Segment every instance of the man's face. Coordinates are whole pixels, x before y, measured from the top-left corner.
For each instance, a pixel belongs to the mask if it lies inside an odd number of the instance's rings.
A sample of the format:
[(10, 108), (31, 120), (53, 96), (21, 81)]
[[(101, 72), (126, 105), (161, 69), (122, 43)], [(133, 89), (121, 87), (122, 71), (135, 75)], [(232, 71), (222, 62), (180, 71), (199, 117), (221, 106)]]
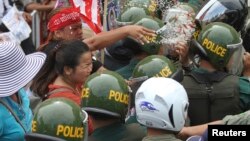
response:
[(81, 22), (77, 22), (79, 23), (72, 24), (65, 27), (61, 30), (62, 34), (62, 37), (60, 37), (64, 40), (68, 40), (77, 39), (82, 40), (82, 26)]

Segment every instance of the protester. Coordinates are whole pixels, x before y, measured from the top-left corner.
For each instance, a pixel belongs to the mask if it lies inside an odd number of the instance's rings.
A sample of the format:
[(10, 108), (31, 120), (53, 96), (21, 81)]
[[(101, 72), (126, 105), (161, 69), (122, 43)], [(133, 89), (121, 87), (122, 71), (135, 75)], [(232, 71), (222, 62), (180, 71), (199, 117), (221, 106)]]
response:
[[(44, 52), (48, 55), (50, 52), (60, 41), (69, 40), (75, 39), (82, 40), (83, 35), (81, 34), (83, 33), (81, 20), (80, 19), (79, 14), (77, 10), (73, 8), (68, 7), (66, 8), (59, 8), (52, 11), (51, 12), (48, 18), (50, 19), (48, 23), (48, 28), (50, 32), (48, 36), (47, 43), (43, 44), (38, 50), (40, 50)], [(94, 72), (100, 69), (100, 70), (104, 69), (101, 63), (95, 59), (93, 59), (93, 68), (92, 72)], [(58, 26), (58, 23), (57, 22), (61, 20), (59, 19), (64, 19), (66, 18), (70, 18), (62, 22)]]
[[(43, 99), (51, 98), (56, 97), (64, 97), (72, 100), (80, 106), (81, 102), (80, 94), (81, 86), (85, 81), (90, 74), (92, 70), (92, 64), (91, 53), (87, 45), (80, 40), (69, 40), (60, 43), (54, 48), (49, 55), (47, 60), (44, 65), (36, 76), (33, 80), (31, 87), (32, 92), (33, 92), (39, 96)], [(47, 93), (54, 91), (54, 93), (50, 95)]]
[(25, 11), (30, 13), (31, 12), (34, 10), (36, 10), (40, 12), (41, 11), (47, 11), (47, 12), (52, 10), (55, 6), (56, 2), (56, 0), (46, 0), (50, 2), (46, 2), (49, 4), (43, 4), (44, 2), (39, 3), (32, 0), (23, 0), (24, 8)]
[[(44, 65), (33, 80), (30, 88), (33, 93), (38, 95), (40, 99), (44, 100), (57, 97), (62, 97), (67, 98), (74, 101), (78, 105), (80, 106), (81, 100), (80, 94), (81, 86), (85, 82), (86, 78), (90, 75), (93, 66), (92, 63), (92, 56), (90, 51), (88, 47), (85, 43), (80, 40), (68, 40), (56, 45), (56, 47), (52, 49)], [(92, 131), (92, 125), (93, 124), (89, 123), (89, 133), (93, 132)], [(32, 102), (32, 107), (34, 111), (37, 104)], [(32, 100), (32, 95), (31, 98)]]
[[(62, 8), (56, 9), (52, 12), (50, 20), (48, 24), (48, 28), (50, 31), (49, 42), (50, 43), (40, 48), (42, 50), (48, 54), (55, 51), (57, 46), (61, 40), (66, 40), (66, 41), (74, 39), (82, 39), (82, 29), (80, 16), (78, 12), (73, 8), (68, 7), (66, 8)], [(100, 33), (84, 40), (82, 44), (75, 40), (76, 43), (82, 46), (86, 46), (91, 51), (103, 48), (110, 44), (114, 43), (114, 42), (127, 36), (132, 36), (130, 37), (138, 38), (139, 41), (143, 43), (143, 41), (148, 42), (144, 36), (154, 36), (154, 31), (145, 28), (141, 26), (131, 25), (133, 26), (126, 26), (112, 31)], [(31, 88), (33, 92), (39, 95), (43, 95), (47, 94), (48, 90), (44, 82), (52, 83), (56, 77), (49, 78), (49, 80), (45, 80), (46, 75), (50, 75), (48, 70), (46, 74), (42, 69), (34, 80)], [(67, 60), (69, 58), (64, 58), (67, 63), (71, 68), (76, 66), (77, 62), (76, 61), (73, 67), (70, 63), (72, 60)], [(94, 72), (100, 68), (100, 64), (95, 65), (95, 60), (93, 66), (94, 69), (90, 71)], [(87, 64), (92, 67), (92, 61), (88, 60)], [(77, 56), (72, 55), (72, 57), (75, 62), (78, 58), (73, 58)], [(64, 18), (67, 17), (67, 20), (63, 21), (59, 20)], [(65, 52), (65, 55), (71, 55), (70, 53)], [(62, 61), (57, 58), (56, 62)], [(62, 69), (58, 73), (63, 73)], [(90, 74), (84, 74), (86, 77)], [(85, 82), (81, 79), (81, 83)], [(74, 44), (71, 40), (70, 43)], [(77, 103), (79, 104), (79, 99)], [(66, 45), (70, 46), (71, 44)], [(68, 47), (71, 48), (74, 50), (72, 47)], [(50, 59), (50, 57), (47, 58)]]
[[(80, 17), (80, 13), (74, 8), (68, 7), (64, 7), (66, 8), (60, 8), (56, 9), (51, 12), (49, 17), (48, 28), (50, 32), (48, 39), (48, 42), (51, 41), (69, 40), (72, 39), (82, 39), (82, 29), (82, 25)], [(154, 36), (154, 31), (140, 26), (130, 25), (132, 26), (127, 26), (110, 31), (106, 32), (102, 32), (96, 35), (89, 38), (83, 40), (89, 47), (92, 51), (96, 50), (101, 49), (125, 37), (129, 36), (133, 37), (143, 44), (148, 42), (145, 36)], [(63, 21), (59, 20), (64, 18), (67, 17), (67, 20)], [(40, 48), (43, 50), (46, 50), (46, 46), (44, 46), (44, 49)], [(51, 46), (53, 47), (49, 47), (47, 48), (52, 48), (56, 46)]]
[[(74, 8), (68, 7), (64, 7), (66, 8), (59, 8), (52, 11), (49, 16), (48, 28), (50, 32), (48, 38), (47, 43), (41, 46), (39, 50), (43, 50), (47, 55), (60, 41), (65, 40), (77, 39), (82, 40), (84, 36), (83, 37), (82, 23), (81, 21), (79, 12)], [(143, 42), (147, 43), (147, 39), (143, 36), (153, 36), (155, 31), (149, 30), (140, 26), (125, 26), (127, 27), (118, 28), (118, 29), (106, 32), (102, 32), (96, 35), (90, 37), (83, 40), (89, 47), (91, 51), (99, 50), (112, 44), (119, 40), (129, 36), (136, 38), (139, 42), (143, 43)], [(93, 60), (93, 68), (92, 72), (94, 72), (98, 70), (103, 70), (102, 64), (98, 61), (97, 60)], [(67, 20), (63, 21), (59, 20), (64, 18), (67, 17)]]
[(0, 140), (3, 141), (9, 140), (10, 141), (24, 141), (24, 134), (30, 132), (31, 130), (32, 113), (29, 107), (29, 101), (28, 96), (23, 88), (27, 83), (29, 83), (36, 74), (39, 71), (45, 60), (46, 56), (45, 54), (39, 52), (30, 54), (26, 56), (19, 45), (13, 42), (0, 42), (0, 120)]
[[(51, 35), (49, 38), (50, 44), (41, 48), (46, 54), (49, 54), (51, 50), (53, 50), (59, 42), (60, 40), (81, 39), (82, 35), (80, 15), (79, 14), (74, 8), (60, 8), (62, 9), (57, 9), (52, 12), (53, 17), (52, 15), (48, 24), (49, 30), (51, 31), (50, 35)], [(89, 38), (84, 40), (84, 41), (88, 46), (91, 51), (93, 50), (100, 49), (108, 44), (110, 44), (118, 40), (127, 36), (138, 37), (136, 38), (140, 37), (139, 41), (144, 42), (142, 41), (147, 41), (144, 37), (143, 35), (152, 36), (154, 35), (154, 32), (143, 27), (139, 26), (124, 26), (126, 27), (119, 28), (115, 30), (104, 33), (101, 33)], [(48, 92), (48, 88), (42, 88), (41, 90), (39, 86), (44, 86), (44, 81), (51, 83), (51, 81), (55, 81), (53, 80), (48, 80), (43, 79), (43, 82), (38, 79), (45, 77), (49, 73), (48, 71), (46, 75), (42, 70), (34, 80), (32, 86), (32, 91), (38, 94), (39, 95), (43, 95), (47, 93)], [(66, 16), (69, 17), (66, 21), (57, 22), (55, 21), (60, 21), (61, 18)], [(45, 76), (40, 76), (40, 73), (44, 75)], [(98, 67), (96, 67), (95, 71), (96, 71)], [(78, 103), (79, 105), (79, 100)]]
[(145, 81), (140, 87), (136, 93), (135, 99), (136, 117), (139, 123), (147, 127), (147, 136), (141, 141), (157, 141), (161, 140), (168, 141), (181, 141), (175, 137), (184, 126), (187, 115), (188, 106), (189, 104), (187, 94), (185, 90), (181, 84), (174, 80), (169, 78), (160, 77), (158, 78), (154, 77)]

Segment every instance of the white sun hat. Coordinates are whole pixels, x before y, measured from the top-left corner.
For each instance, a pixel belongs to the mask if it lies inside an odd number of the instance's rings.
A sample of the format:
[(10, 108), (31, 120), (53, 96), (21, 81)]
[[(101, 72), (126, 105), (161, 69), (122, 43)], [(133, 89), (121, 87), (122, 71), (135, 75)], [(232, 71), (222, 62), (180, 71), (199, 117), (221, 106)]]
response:
[(4, 97), (9, 96), (13, 94), (23, 87), (29, 82), (30, 82), (40, 69), (45, 61), (46, 56), (44, 53), (38, 52), (30, 54), (25, 56), (24, 52), (18, 44), (13, 42), (0, 42), (0, 97)]

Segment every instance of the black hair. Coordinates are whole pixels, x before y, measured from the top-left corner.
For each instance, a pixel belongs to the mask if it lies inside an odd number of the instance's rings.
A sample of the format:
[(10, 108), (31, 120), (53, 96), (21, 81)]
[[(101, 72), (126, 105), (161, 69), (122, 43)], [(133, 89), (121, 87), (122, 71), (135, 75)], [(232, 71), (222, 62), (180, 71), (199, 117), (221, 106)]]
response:
[(87, 45), (80, 40), (69, 40), (67, 41), (63, 41), (58, 43), (49, 53), (49, 54), (46, 59), (45, 63), (33, 80), (31, 87), (30, 87), (33, 92), (37, 94), (41, 97), (43, 98), (45, 94), (47, 94), (49, 90), (48, 87), (49, 84), (53, 83), (53, 82), (56, 78), (59, 75), (63, 75), (65, 66), (69, 67), (73, 69), (79, 64), (79, 59), (81, 55), (90, 51)]
[(106, 114), (95, 112), (88, 112), (90, 111), (86, 112), (93, 117), (91, 118), (94, 118), (96, 120), (104, 120), (115, 119), (120, 120), (120, 118), (118, 117), (116, 117)]
[(127, 37), (125, 38), (124, 38), (123, 42), (123, 46), (129, 49), (130, 49), (133, 54), (133, 55), (137, 55), (143, 53), (144, 51), (140, 48), (142, 48), (140, 43), (136, 42), (134, 39)]

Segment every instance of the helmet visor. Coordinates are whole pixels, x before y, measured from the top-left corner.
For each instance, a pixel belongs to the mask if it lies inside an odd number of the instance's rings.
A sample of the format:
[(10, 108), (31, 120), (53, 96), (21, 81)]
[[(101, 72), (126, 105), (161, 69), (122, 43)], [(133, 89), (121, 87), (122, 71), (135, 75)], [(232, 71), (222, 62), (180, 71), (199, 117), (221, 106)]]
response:
[(228, 45), (228, 47), (231, 51), (232, 50), (233, 53), (229, 64), (227, 67), (229, 73), (237, 75), (241, 75), (241, 73), (243, 69), (243, 55), (245, 51), (245, 50), (242, 44), (242, 40), (241, 38), (241, 42), (237, 44), (234, 44)]
[(226, 22), (225, 20), (229, 19), (228, 14), (225, 14), (226, 12), (228, 13), (228, 8), (226, 7), (217, 0), (210, 0), (200, 11), (197, 15), (195, 19), (199, 23), (202, 28), (206, 25), (212, 22)]

